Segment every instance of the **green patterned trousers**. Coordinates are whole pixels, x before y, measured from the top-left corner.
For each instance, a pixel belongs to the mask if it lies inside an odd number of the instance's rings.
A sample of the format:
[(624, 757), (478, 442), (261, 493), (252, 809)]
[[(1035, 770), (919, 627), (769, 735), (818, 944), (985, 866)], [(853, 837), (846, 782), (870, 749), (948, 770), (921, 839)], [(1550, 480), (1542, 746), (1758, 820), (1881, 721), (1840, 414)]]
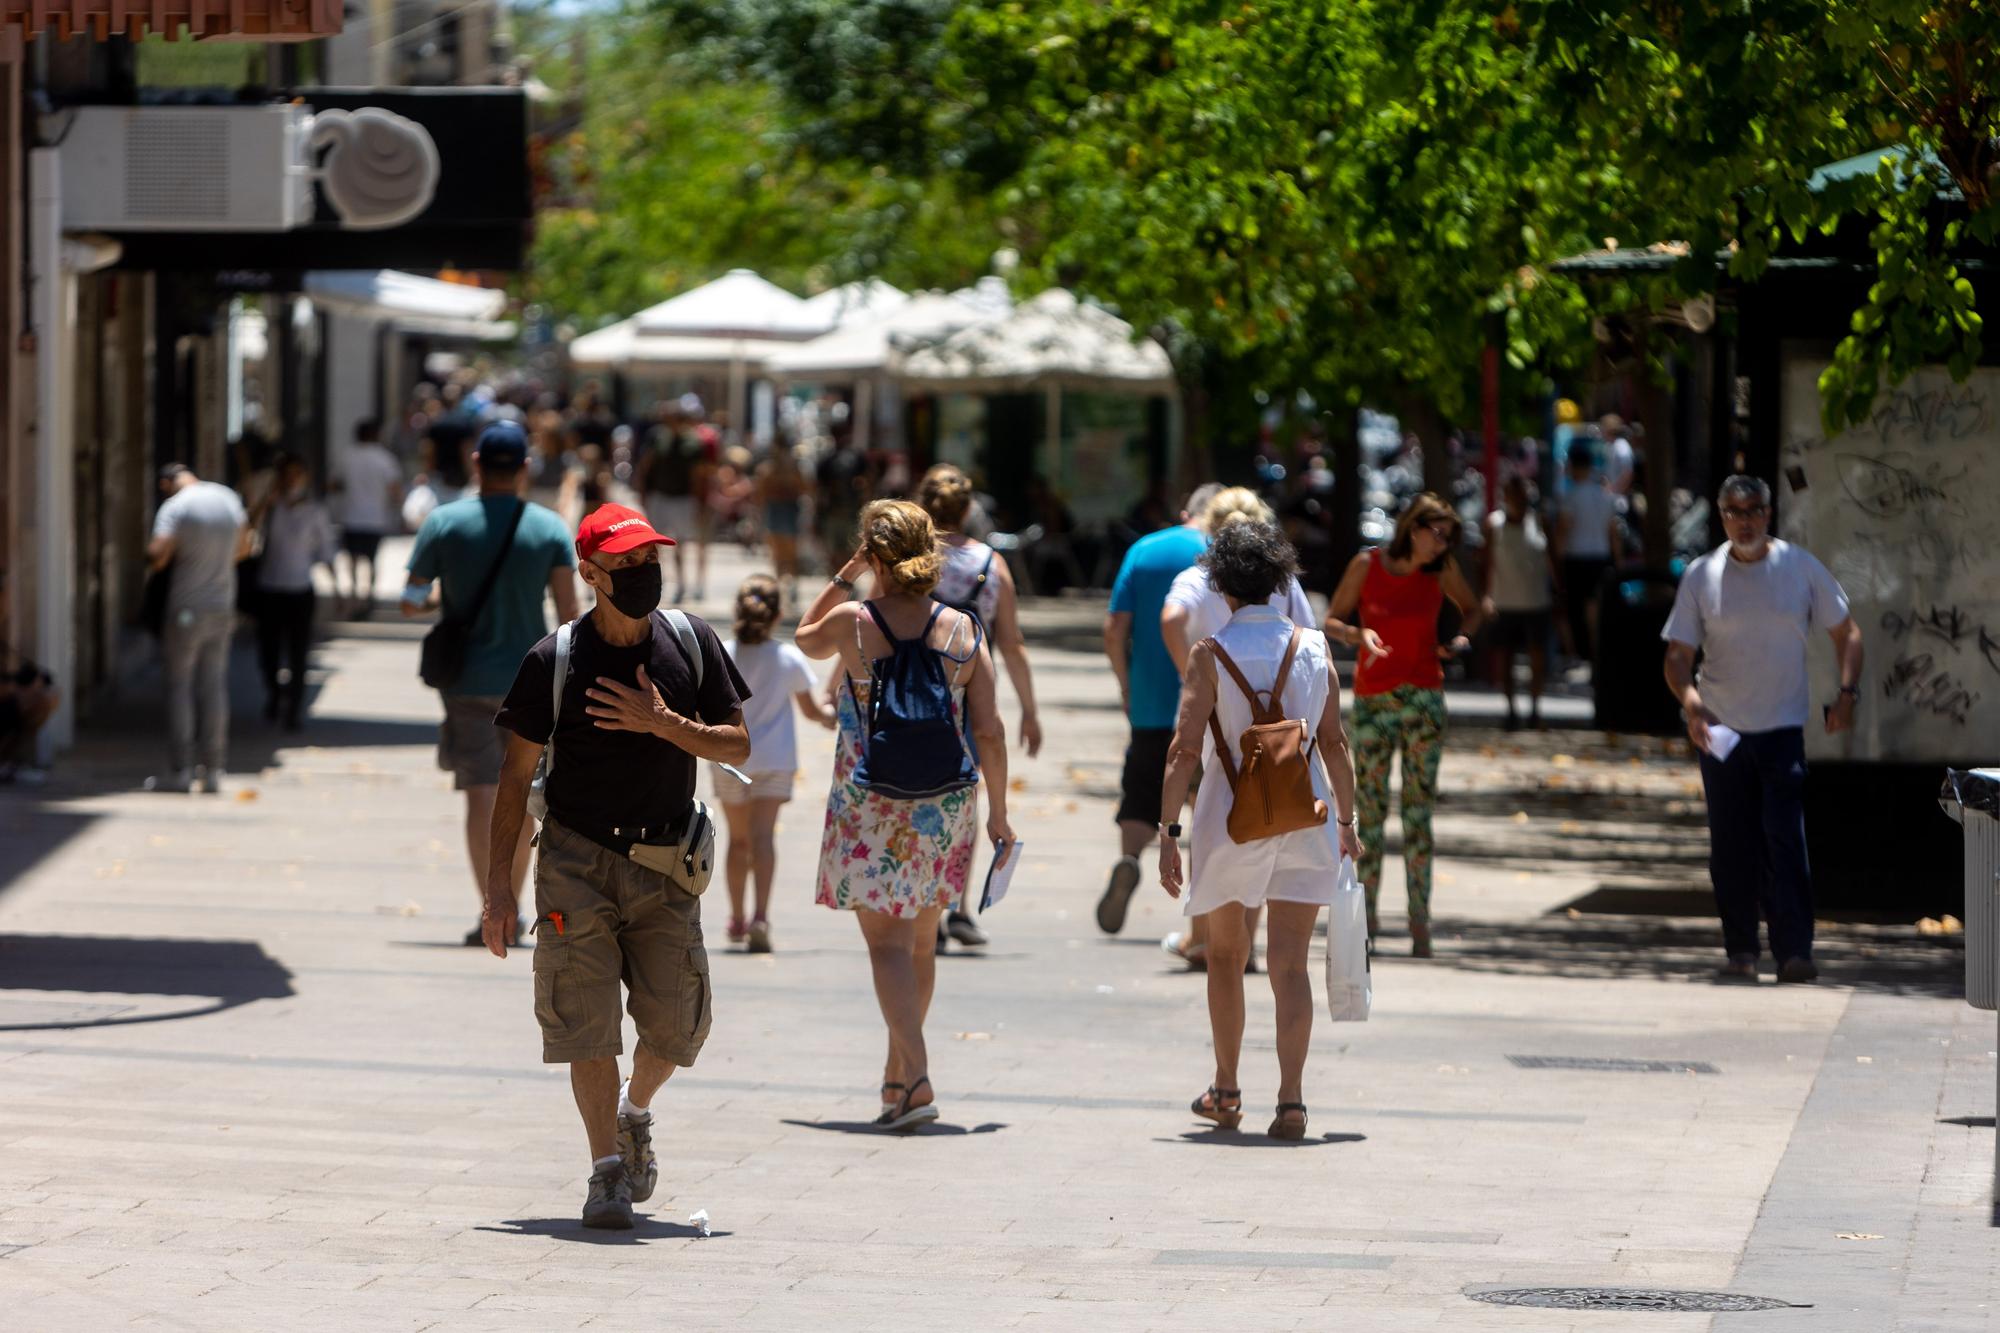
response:
[(1365, 889), (1370, 920), (1376, 915), (1384, 851), (1391, 763), (1401, 753), (1400, 802), (1409, 917), (1413, 924), (1429, 923), (1433, 845), (1432, 816), (1447, 725), (1443, 691), (1404, 685), (1384, 694), (1354, 697), (1354, 753), (1357, 793), (1358, 835), (1363, 849), (1356, 869)]

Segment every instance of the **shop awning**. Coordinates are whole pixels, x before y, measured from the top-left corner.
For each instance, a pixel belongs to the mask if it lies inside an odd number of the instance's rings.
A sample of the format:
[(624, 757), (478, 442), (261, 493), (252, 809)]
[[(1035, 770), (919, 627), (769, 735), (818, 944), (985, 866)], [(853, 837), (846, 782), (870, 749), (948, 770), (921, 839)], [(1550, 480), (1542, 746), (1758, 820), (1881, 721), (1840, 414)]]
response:
[(631, 319), (641, 335), (656, 337), (689, 337), (731, 340), (805, 340), (827, 332), (833, 326), (830, 316), (815, 310), (804, 300), (746, 269), (737, 269), (705, 285), (640, 312)]
[(516, 335), (516, 325), (499, 317), (508, 303), (505, 292), (447, 282), (392, 270), (329, 270), (307, 272), (303, 288), (316, 303), (328, 309), (385, 323), (405, 332), (486, 341), (508, 341)]

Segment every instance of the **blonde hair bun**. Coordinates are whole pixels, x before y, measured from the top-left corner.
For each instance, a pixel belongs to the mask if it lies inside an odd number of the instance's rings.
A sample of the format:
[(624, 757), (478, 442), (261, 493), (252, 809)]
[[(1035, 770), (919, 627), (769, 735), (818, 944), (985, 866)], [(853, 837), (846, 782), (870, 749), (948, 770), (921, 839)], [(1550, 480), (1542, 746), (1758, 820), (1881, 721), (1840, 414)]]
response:
[(903, 500), (876, 500), (864, 508), (860, 521), (861, 541), (867, 551), (886, 572), (896, 592), (913, 595), (926, 595), (935, 587), (942, 567), (933, 520), (923, 508)]

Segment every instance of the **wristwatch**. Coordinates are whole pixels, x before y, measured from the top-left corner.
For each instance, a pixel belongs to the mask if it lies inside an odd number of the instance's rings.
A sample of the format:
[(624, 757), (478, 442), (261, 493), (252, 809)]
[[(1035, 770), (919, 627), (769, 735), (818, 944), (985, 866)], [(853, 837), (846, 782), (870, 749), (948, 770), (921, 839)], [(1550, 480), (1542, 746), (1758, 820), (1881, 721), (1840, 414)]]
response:
[(1160, 825), (1161, 831), (1171, 838), (1178, 840), (1183, 836), (1183, 826), (1178, 822)]
[(1839, 694), (1852, 696), (1858, 699), (1860, 692), (1858, 685), (1841, 685), (1838, 690)]
[(833, 585), (847, 591), (853, 591), (856, 587), (855, 583), (836, 572), (831, 576), (830, 581)]

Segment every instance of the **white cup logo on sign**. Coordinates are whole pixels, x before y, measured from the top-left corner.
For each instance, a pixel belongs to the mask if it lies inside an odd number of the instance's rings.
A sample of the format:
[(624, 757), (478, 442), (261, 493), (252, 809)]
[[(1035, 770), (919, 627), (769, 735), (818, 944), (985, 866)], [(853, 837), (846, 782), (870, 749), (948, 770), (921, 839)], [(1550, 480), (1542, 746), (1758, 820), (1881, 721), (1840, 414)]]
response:
[(328, 150), (316, 179), (345, 226), (352, 229), (381, 229), (402, 225), (425, 211), (434, 199), (440, 172), (440, 156), (430, 135), (421, 124), (387, 110), (371, 107), (355, 111), (335, 110), (317, 113), (313, 118), (311, 144), (314, 154)]

